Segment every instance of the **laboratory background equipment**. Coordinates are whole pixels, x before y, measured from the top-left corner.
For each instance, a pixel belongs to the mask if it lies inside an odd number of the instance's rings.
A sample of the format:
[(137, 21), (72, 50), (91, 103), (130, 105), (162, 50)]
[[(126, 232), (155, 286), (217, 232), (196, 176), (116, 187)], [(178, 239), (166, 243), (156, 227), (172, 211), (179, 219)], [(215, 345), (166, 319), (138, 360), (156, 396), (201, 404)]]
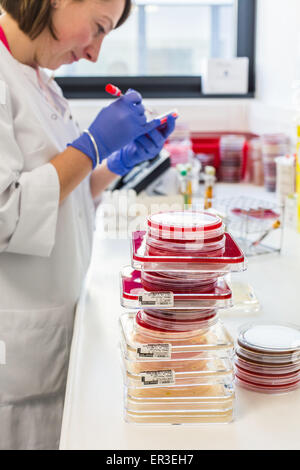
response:
[(259, 186), (264, 186), (264, 174), (262, 156), (262, 144), (260, 138), (254, 138), (249, 141), (249, 152), (248, 157), (249, 155), (248, 166), (248, 181), (253, 184)]
[(222, 136), (220, 140), (220, 158), (219, 177), (220, 181), (234, 183), (240, 182), (242, 177), (242, 172), (243, 158), (245, 149), (246, 139), (242, 136), (230, 135)]
[(232, 233), (234, 237), (238, 242), (243, 250), (246, 256), (250, 256), (271, 253), (280, 253), (282, 247), (284, 218), (284, 206), (279, 202), (262, 199), (243, 196), (238, 197), (219, 199), (214, 200), (214, 208), (224, 215), (224, 221), (226, 225), (226, 229)]
[(277, 133), (279, 134), (265, 134), (261, 136), (262, 146), (262, 152), (264, 171), (264, 182), (266, 190), (270, 192), (275, 192), (276, 188), (276, 158), (283, 156), (290, 153), (290, 139), (284, 134)]

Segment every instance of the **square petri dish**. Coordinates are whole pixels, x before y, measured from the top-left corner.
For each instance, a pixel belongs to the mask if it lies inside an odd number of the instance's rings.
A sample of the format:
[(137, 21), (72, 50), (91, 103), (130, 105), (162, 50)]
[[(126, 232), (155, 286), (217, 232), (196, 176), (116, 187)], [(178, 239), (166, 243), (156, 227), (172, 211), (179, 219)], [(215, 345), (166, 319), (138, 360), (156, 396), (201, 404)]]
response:
[(146, 307), (150, 308), (183, 309), (211, 309), (228, 308), (232, 306), (232, 292), (223, 278), (219, 278), (211, 289), (200, 292), (195, 291), (191, 292), (174, 292), (161, 289), (158, 291), (148, 291), (143, 287), (141, 277), (141, 272), (128, 266), (121, 271), (120, 276), (121, 306), (128, 308), (141, 308)]
[(147, 235), (145, 231), (137, 231), (132, 233), (132, 242), (131, 246), (132, 252), (132, 268), (139, 270), (160, 272), (177, 273), (186, 273), (186, 276), (190, 276), (192, 273), (196, 273), (200, 277), (209, 273), (213, 273), (218, 277), (226, 274), (230, 272), (238, 272), (246, 270), (246, 261), (243, 253), (230, 234), (225, 233), (225, 250), (222, 256), (201, 256), (189, 255), (191, 256), (173, 255), (156, 256), (148, 254), (147, 245)]
[(192, 352), (188, 353), (185, 352), (176, 354), (176, 357), (166, 358), (147, 358), (147, 353), (150, 349), (141, 350), (142, 354), (134, 360), (129, 354), (128, 356), (128, 350), (124, 348), (124, 343), (121, 343), (122, 360), (124, 369), (131, 374), (138, 374), (150, 371), (171, 370), (175, 372), (187, 373), (194, 372), (204, 377), (205, 376), (210, 377), (233, 374), (233, 365), (232, 360), (229, 356), (219, 357), (209, 354), (209, 352), (195, 353)]
[[(185, 411), (208, 412), (218, 413), (219, 412), (226, 412), (232, 410), (234, 403), (234, 395), (224, 396), (216, 392), (216, 396), (204, 397), (199, 398), (195, 397), (190, 398), (186, 397), (164, 398), (137, 398), (133, 397), (127, 392), (127, 388), (125, 388), (125, 397), (124, 395), (125, 408), (130, 412), (146, 413), (149, 412), (172, 412)], [(213, 396), (213, 393), (209, 394)]]
[(233, 400), (235, 395), (232, 374), (220, 377), (202, 377), (196, 373), (185, 374), (181, 373), (174, 373), (171, 384), (171, 374), (166, 371), (158, 376), (158, 374), (144, 373), (143, 376), (140, 374), (131, 374), (127, 372), (124, 379), (127, 396), (139, 401), (139, 403), (155, 400), (163, 402), (165, 408), (168, 403), (174, 403), (174, 401), (185, 402), (190, 402), (196, 399), (207, 404), (215, 405), (216, 402)]
[(163, 424), (175, 425), (194, 424), (228, 424), (234, 420), (234, 410), (232, 409), (225, 411), (216, 412), (192, 411), (184, 411), (172, 412), (168, 411), (162, 412), (136, 412), (125, 409), (124, 418), (127, 423), (154, 425)]
[(232, 338), (221, 321), (219, 321), (206, 330), (201, 329), (188, 332), (170, 332), (155, 330), (141, 326), (136, 319), (136, 313), (130, 312), (125, 312), (120, 318), (121, 341), (123, 344), (123, 350), (126, 351), (126, 357), (131, 360), (139, 359), (143, 357), (156, 359), (157, 358), (182, 358), (182, 353), (188, 354), (192, 353), (192, 357), (197, 358), (202, 358), (204, 354), (208, 352), (215, 357), (225, 358), (232, 357), (234, 344)]
[(125, 416), (125, 420), (130, 423), (151, 424), (188, 424), (227, 423), (231, 422), (234, 416), (234, 408), (235, 400), (234, 393), (229, 389), (223, 388), (216, 384), (202, 390), (203, 397), (191, 396), (175, 396), (159, 397), (155, 396), (141, 397), (132, 396), (129, 391), (125, 386), (124, 400)]

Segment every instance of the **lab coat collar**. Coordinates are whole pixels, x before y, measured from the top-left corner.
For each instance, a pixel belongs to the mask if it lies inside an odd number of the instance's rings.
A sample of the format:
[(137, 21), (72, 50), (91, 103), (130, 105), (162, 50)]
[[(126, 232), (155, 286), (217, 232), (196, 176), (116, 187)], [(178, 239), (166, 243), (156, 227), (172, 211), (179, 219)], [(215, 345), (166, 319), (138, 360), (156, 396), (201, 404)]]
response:
[[(62, 110), (62, 117), (66, 123), (71, 115), (67, 102), (63, 96), (61, 92), (59, 87), (55, 84), (53, 79), (54, 75), (50, 75), (43, 69), (39, 67), (39, 72), (41, 80), (42, 79), (46, 86), (50, 87), (52, 92), (56, 95), (56, 99), (60, 102)], [(6, 60), (14, 62), (19, 69), (23, 71), (23, 72), (40, 92), (40, 93), (44, 93), (41, 89), (37, 74), (37, 70), (27, 64), (23, 64), (14, 58), (1, 41), (0, 44), (0, 54), (6, 55)], [(52, 105), (48, 102), (48, 104), (52, 110)]]

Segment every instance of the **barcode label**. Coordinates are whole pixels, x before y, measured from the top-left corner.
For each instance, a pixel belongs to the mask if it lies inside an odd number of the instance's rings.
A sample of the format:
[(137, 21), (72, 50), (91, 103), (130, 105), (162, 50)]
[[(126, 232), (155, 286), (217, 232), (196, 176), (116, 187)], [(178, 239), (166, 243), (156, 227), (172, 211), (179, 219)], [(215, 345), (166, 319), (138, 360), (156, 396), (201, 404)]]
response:
[(138, 297), (139, 305), (141, 307), (147, 306), (164, 307), (173, 307), (174, 305), (174, 296), (172, 292), (144, 292), (143, 294)]
[(175, 371), (173, 370), (163, 370), (159, 371), (155, 371), (143, 372), (140, 374), (141, 378), (141, 382), (144, 386), (157, 385), (171, 385), (175, 384)]
[(162, 344), (155, 343), (157, 344), (145, 344), (137, 348), (137, 357), (138, 359), (157, 358), (163, 358), (170, 359), (171, 357), (171, 348), (172, 348), (171, 344), (165, 343), (160, 343)]

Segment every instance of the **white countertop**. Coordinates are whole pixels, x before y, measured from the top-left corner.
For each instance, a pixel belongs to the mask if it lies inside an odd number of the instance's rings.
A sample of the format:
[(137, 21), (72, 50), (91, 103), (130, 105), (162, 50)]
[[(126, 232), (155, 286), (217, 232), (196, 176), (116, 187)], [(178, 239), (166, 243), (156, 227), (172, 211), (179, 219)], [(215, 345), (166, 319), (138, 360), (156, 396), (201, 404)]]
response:
[[(119, 272), (122, 266), (130, 263), (129, 240), (103, 240), (97, 230), (95, 237), (92, 260), (81, 299), (78, 307), (72, 347), (61, 439), (61, 449), (101, 449), (114, 450), (209, 449), (300, 449), (300, 389), (286, 394), (276, 395), (267, 395), (236, 388), (236, 419), (228, 425), (185, 425), (181, 426), (161, 425), (135, 425), (125, 423), (123, 419), (123, 388), (118, 346), (119, 337), (118, 320), (120, 314), (124, 311), (120, 305), (119, 288)], [(225, 315), (222, 320), (236, 339), (237, 328), (244, 323), (253, 320), (283, 321), (300, 324), (300, 304), (298, 294), (300, 283), (300, 234), (286, 229), (282, 255), (270, 254), (250, 258), (247, 271), (238, 275), (238, 280), (251, 283), (263, 309), (256, 317)], [(256, 194), (265, 195), (260, 189)]]

